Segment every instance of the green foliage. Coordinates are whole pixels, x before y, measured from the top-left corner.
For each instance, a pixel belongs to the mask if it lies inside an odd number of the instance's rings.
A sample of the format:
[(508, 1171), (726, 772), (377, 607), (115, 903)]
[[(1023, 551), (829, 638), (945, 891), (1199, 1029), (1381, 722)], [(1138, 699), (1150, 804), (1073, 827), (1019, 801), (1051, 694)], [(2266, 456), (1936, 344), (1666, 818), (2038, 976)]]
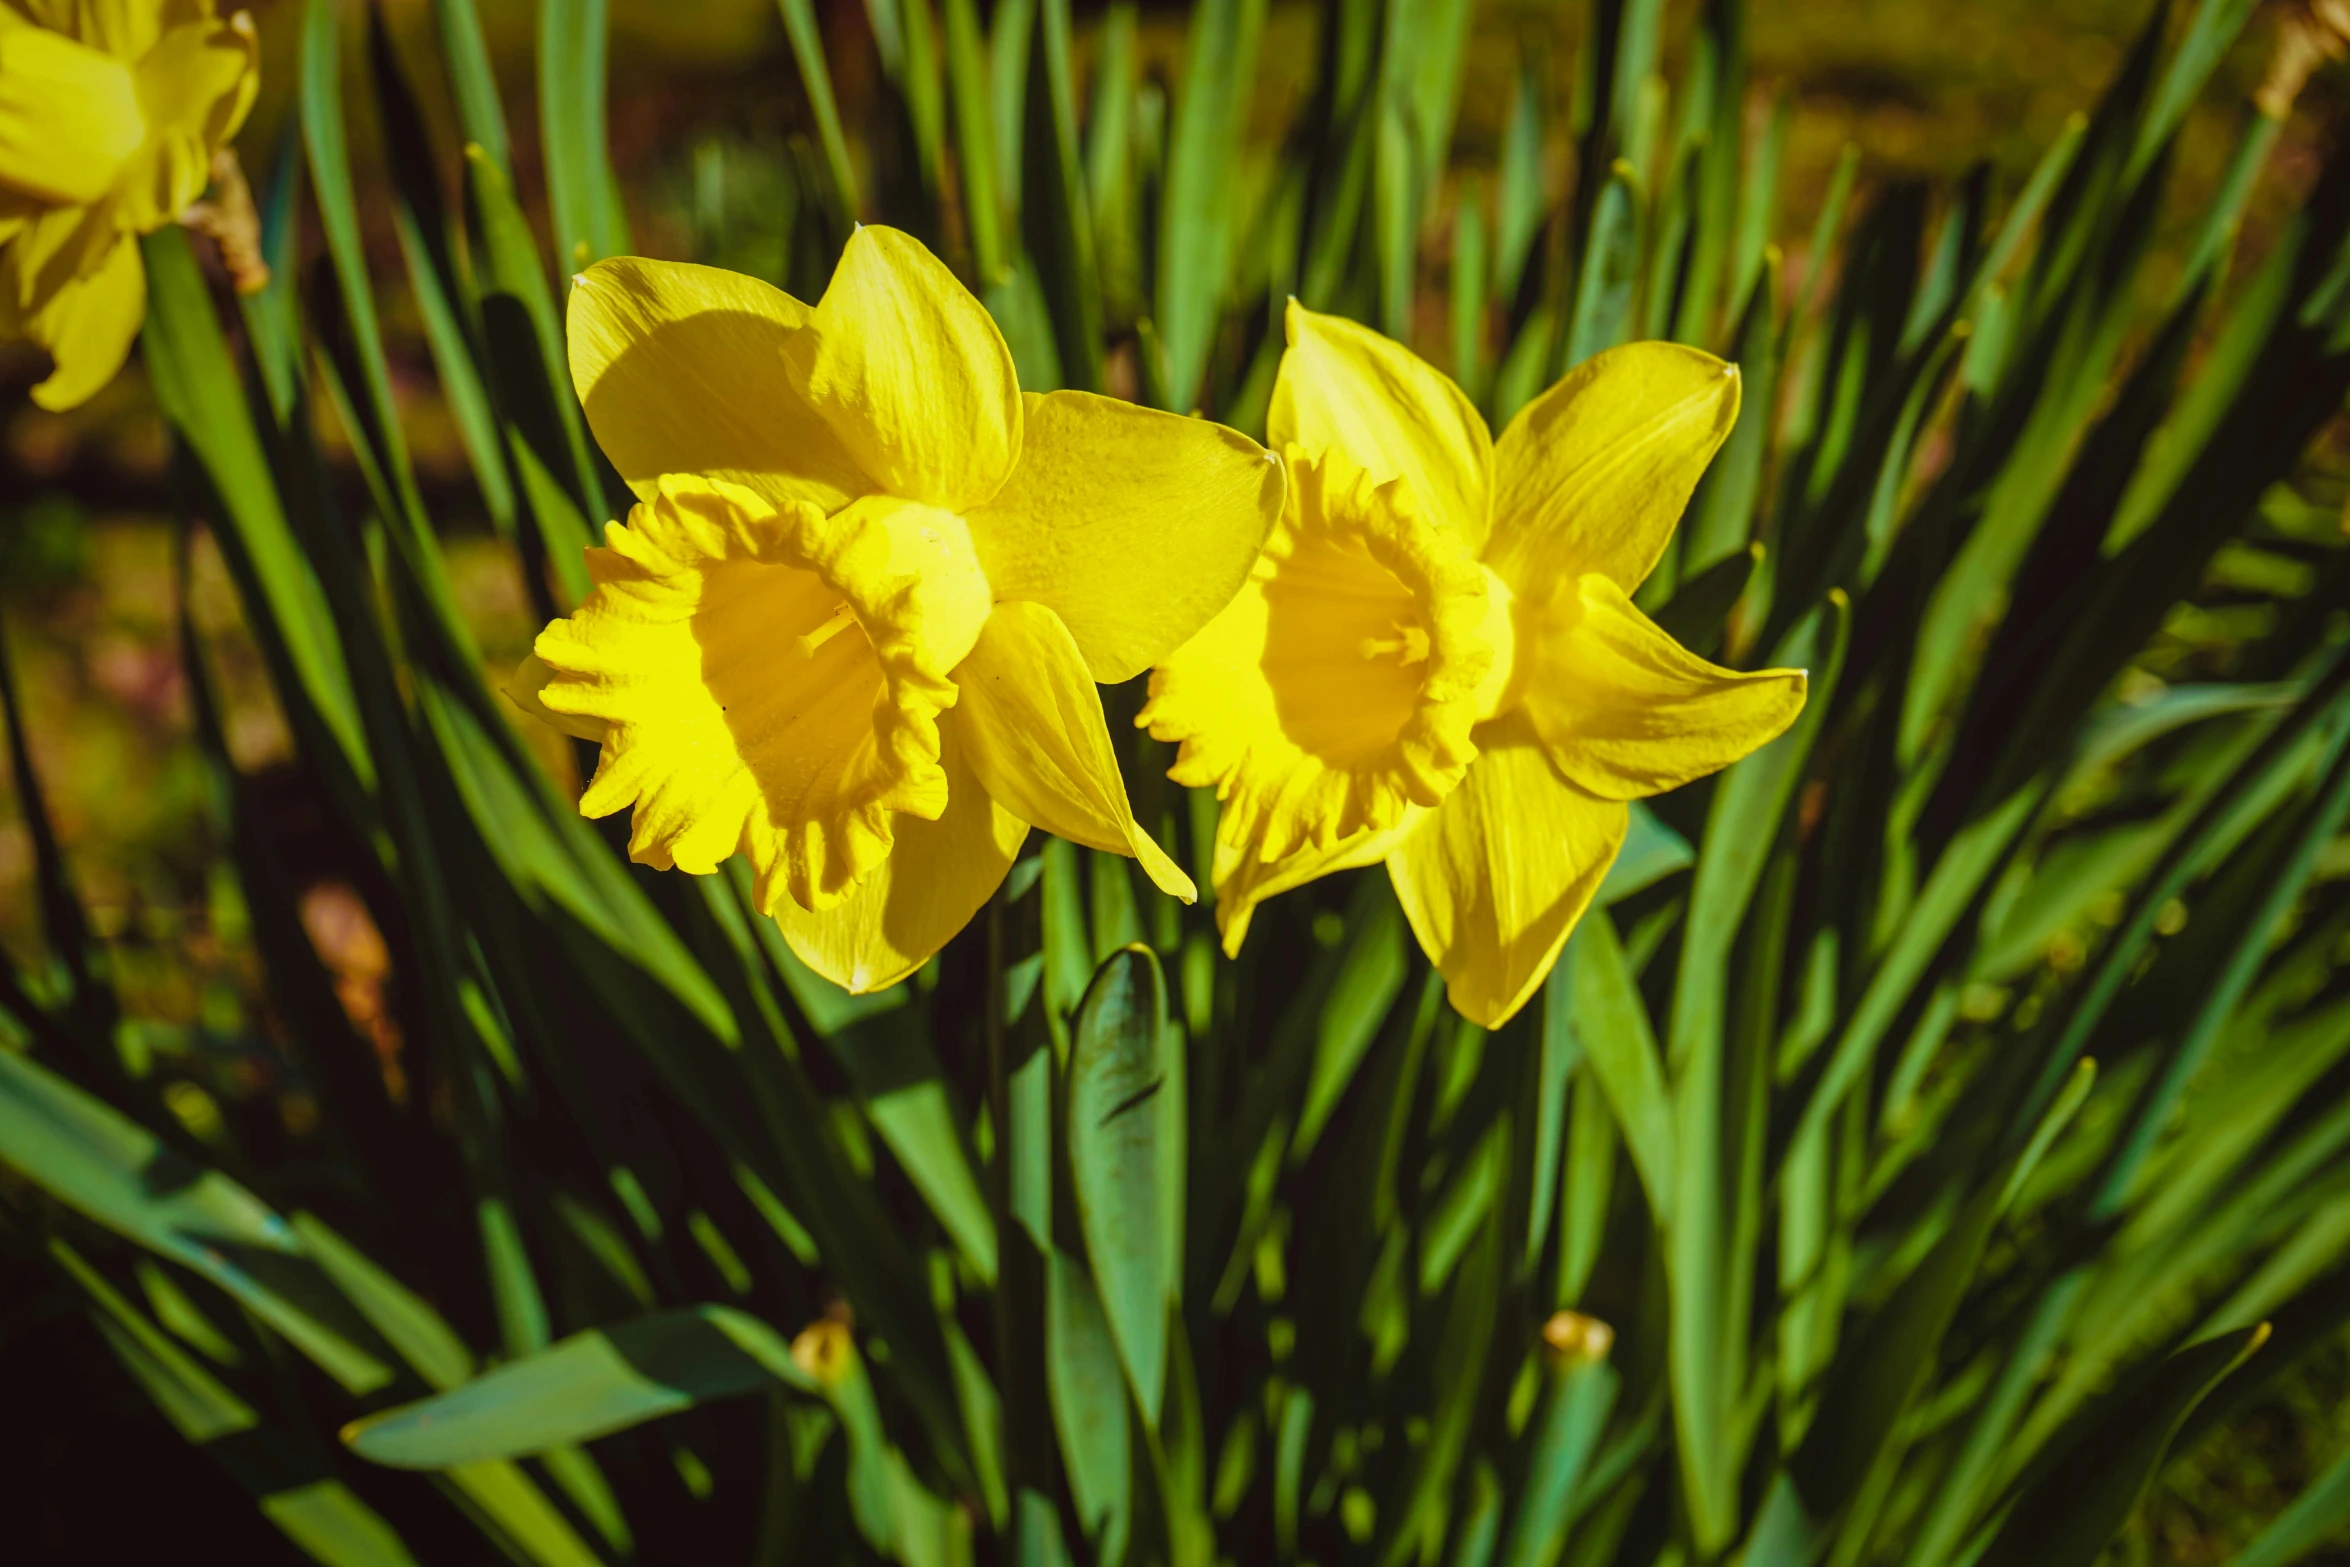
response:
[[(300, 142), (263, 183), (274, 281), (229, 331), (184, 233), (151, 236), (145, 356), (190, 507), (220, 542), (330, 837), (390, 947), (403, 1079), (357, 1034), (304, 930), (257, 782), (230, 766), (200, 638), (187, 641), (198, 731), (288, 1063), (320, 1100), (333, 1169), (301, 1167), (244, 1127), (192, 1121), (130, 1039), (45, 816), (12, 686), (0, 675), (52, 961), (0, 972), (0, 1146), (10, 1260), (47, 1271), (170, 1422), (319, 1562), (404, 1563), (468, 1538), (524, 1564), (646, 1559), (1561, 1564), (2092, 1562), (2162, 1470), (2350, 1317), (2349, 682), (2340, 537), (2283, 522), (2309, 445), (2350, 386), (2350, 157), (2334, 157), (2257, 257), (2233, 258), (2279, 124), (2241, 109), (2240, 157), (2175, 254), (2158, 245), (2181, 126), (2250, 17), (2244, 0), (2159, 9), (2105, 97), (2015, 194), (1857, 184), (1849, 157), (1799, 258), (1779, 251), (1775, 188), (1789, 118), (1750, 116), (1743, 7), (1721, 0), (1672, 37), (1659, 0), (1600, 0), (1574, 94), (1526, 61), (1492, 170), (1448, 178), (1466, 0), (1328, 0), (1311, 91), (1274, 146), (1250, 135), (1263, 0), (1199, 0), (1172, 83), (1142, 80), (1132, 7), (1112, 6), (1082, 48), (1067, 0), (870, 0), (879, 102), (836, 96), (815, 8), (780, 0), (815, 142), (792, 160), (788, 286), (812, 294), (852, 219), (886, 217), (925, 234), (997, 313), (1029, 387), (1102, 385), (1261, 426), (1288, 295), (1438, 348), (1497, 420), (1585, 355), (1637, 335), (1675, 335), (1742, 361), (1748, 405), (1642, 602), (1687, 642), (1732, 662), (1807, 664), (1812, 703), (1794, 731), (1717, 779), (1653, 802), (1538, 1004), (1492, 1036), (1450, 1014), (1376, 872), (1266, 905), (1239, 961), (1119, 861), (1053, 841), (1032, 849), (979, 922), (909, 986), (852, 1001), (797, 964), (736, 877), (647, 873), (572, 809), (483, 680), (404, 441), (376, 300), (406, 286), (484, 504), (551, 614), (582, 591), (578, 546), (626, 500), (588, 442), (562, 354), (556, 280), (629, 239), (606, 158), (601, 0), (545, 5), (538, 76), (553, 262), (527, 219), (471, 0), (433, 6), (462, 151), (437, 147), (389, 39), (370, 34), (366, 97), (345, 95), (337, 5), (312, 0), (301, 23)], [(1163, 783), (1164, 748), (1128, 740), (1138, 812), (1180, 861), (1205, 867), (1215, 810)], [(346, 118), (378, 116), (405, 285), (362, 249)], [(2165, 629), (2209, 580), (2265, 613), (2216, 671)], [(2242, 1558), (2299, 1561), (2350, 1520), (2338, 1462)], [(331, 420), (363, 480), (338, 492), (321, 456)], [(325, 262), (299, 290), (295, 234), (315, 218)]]

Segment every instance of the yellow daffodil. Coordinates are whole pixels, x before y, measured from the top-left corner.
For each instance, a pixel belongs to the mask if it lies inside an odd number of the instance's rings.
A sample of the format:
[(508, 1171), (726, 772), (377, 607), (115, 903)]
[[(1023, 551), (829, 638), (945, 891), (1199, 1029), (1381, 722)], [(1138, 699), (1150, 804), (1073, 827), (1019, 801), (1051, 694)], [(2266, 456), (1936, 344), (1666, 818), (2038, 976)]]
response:
[(826, 292), (813, 309), (758, 281), (712, 268), (629, 259), (602, 262), (575, 281), (569, 312), (571, 371), (594, 433), (640, 502), (589, 559), (593, 589), (576, 613), (542, 632), (516, 698), (602, 747), (581, 811), (597, 816), (634, 806), (631, 855), (642, 863), (706, 873), (738, 850), (751, 858), (762, 905), (809, 966), (855, 992), (901, 980), (960, 929), (1000, 883), (1032, 823), (1081, 844), (1136, 856), (1159, 887), (1189, 900), (1197, 890), (1133, 819), (1095, 685), (1133, 678), (1206, 624), (1244, 580), (1282, 505), (1283, 471), (1263, 448), (1224, 428), (1082, 393), (1022, 394), (1003, 338), (980, 304), (912, 237), (870, 225), (855, 233)]
[(214, 158), (241, 125), (257, 89), (258, 40), (245, 12), (220, 21), (210, 0), (0, 0), (0, 335), (30, 339), (51, 354), (55, 367), (31, 394), (40, 405), (57, 410), (85, 401), (120, 369), (144, 317), (146, 284), (136, 237), (176, 220), (211, 182)]
[(1538, 987), (1621, 847), (1631, 801), (1714, 772), (1780, 734), (1802, 709), (1806, 677), (1799, 671), (1730, 672), (1691, 655), (1631, 603), (1738, 410), (1736, 369), (1697, 350), (1646, 342), (1599, 354), (1526, 408), (1495, 444), (1481, 416), (1451, 381), (1389, 339), (1291, 303), (1270, 428), (1292, 474), (1286, 509), (1249, 581), (1226, 610), (1154, 672), (1143, 724), (1181, 748), (1171, 777), (1222, 796), (1214, 875), (1225, 949), (1236, 954), (1258, 901), (1328, 873), (1384, 860), (1405, 913), (1463, 1016), (1492, 1027), (1512, 1016)]

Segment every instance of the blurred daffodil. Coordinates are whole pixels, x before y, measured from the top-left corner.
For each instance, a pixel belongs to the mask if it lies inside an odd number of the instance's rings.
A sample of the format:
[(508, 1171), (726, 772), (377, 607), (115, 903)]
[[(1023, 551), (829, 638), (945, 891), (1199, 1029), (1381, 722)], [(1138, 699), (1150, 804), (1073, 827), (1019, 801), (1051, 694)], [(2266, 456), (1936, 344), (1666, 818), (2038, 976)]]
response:
[(1293, 304), (1269, 419), (1292, 473), (1287, 506), (1256, 570), (1230, 606), (1155, 672), (1142, 723), (1181, 747), (1172, 777), (1223, 797), (1214, 873), (1224, 946), (1236, 954), (1257, 902), (1325, 874), (1384, 860), (1407, 917), (1462, 1015), (1492, 1027), (1516, 1013), (1542, 981), (1622, 845), (1631, 801), (1716, 771), (1778, 735), (1801, 711), (1806, 679), (1800, 671), (1730, 672), (1689, 654), (1631, 603), (1739, 407), (1735, 368), (1693, 349), (1644, 342), (1597, 355), (1527, 407), (1494, 443), (1482, 418), (1454, 383), (1389, 339)]
[(210, 0), (0, 0), (0, 337), (29, 339), (50, 353), (55, 368), (31, 393), (41, 406), (61, 410), (86, 400), (120, 369), (144, 317), (146, 284), (136, 237), (178, 219), (212, 181), (214, 159), (242, 123), (257, 90), (258, 39), (245, 12), (220, 20)]
[(758, 281), (711, 268), (628, 259), (601, 263), (576, 280), (569, 311), (570, 365), (592, 429), (640, 503), (589, 557), (593, 589), (576, 613), (542, 632), (516, 698), (602, 746), (581, 810), (595, 816), (634, 806), (631, 855), (643, 863), (707, 873), (736, 851), (750, 856), (760, 900), (804, 962), (854, 992), (882, 988), (908, 975), (961, 928), (1003, 879), (1031, 823), (1079, 843), (1136, 857), (1159, 887), (1189, 900), (1197, 890), (1133, 818), (1095, 686), (1136, 676), (1210, 620), (1243, 581), (1282, 505), (1283, 471), (1262, 447), (1224, 428), (1082, 393), (1021, 394), (1007, 347), (984, 309), (917, 240), (871, 225), (855, 233), (826, 292), (813, 309)]

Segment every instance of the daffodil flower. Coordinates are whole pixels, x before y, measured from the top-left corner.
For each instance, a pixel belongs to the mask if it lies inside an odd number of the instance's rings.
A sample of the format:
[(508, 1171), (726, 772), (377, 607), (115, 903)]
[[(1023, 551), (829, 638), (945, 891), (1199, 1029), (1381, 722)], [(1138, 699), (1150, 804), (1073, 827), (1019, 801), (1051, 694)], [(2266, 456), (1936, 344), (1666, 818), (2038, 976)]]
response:
[(119, 370), (145, 316), (145, 276), (136, 237), (176, 220), (210, 183), (214, 156), (242, 124), (257, 89), (258, 42), (246, 12), (218, 20), (211, 0), (0, 0), (0, 337), (29, 339), (50, 353), (55, 368), (31, 393), (40, 406), (61, 410), (86, 400)]
[(1154, 673), (1142, 724), (1181, 747), (1171, 777), (1218, 791), (1224, 804), (1215, 852), (1217, 911), (1227, 952), (1237, 954), (1257, 902), (1328, 873), (1384, 861), (1404, 911), (1462, 1015), (1490, 1027), (1514, 1015), (1540, 984), (1623, 844), (1630, 800), (1666, 791), (1730, 764), (1782, 732), (1802, 709), (1802, 671), (1731, 672), (1689, 654), (1631, 602), (1738, 411), (1737, 371), (1701, 351), (1652, 342), (1599, 354), (1525, 408), (1495, 444), (1481, 416), (1451, 380), (1385, 337), (1293, 304), (1270, 416), (1271, 437), (1292, 471), (1287, 506), (1258, 566), (1230, 606)]
[(1242, 583), (1282, 505), (1284, 474), (1264, 448), (1225, 428), (1083, 393), (1022, 394), (1004, 340), (983, 308), (926, 249), (902, 232), (867, 225), (853, 236), (828, 289), (813, 309), (760, 282), (716, 269), (633, 259), (602, 262), (577, 279), (568, 309), (571, 371), (594, 433), (640, 502), (588, 558), (593, 589), (576, 613), (545, 628), (516, 698), (602, 747), (581, 811), (599, 816), (633, 806), (632, 857), (703, 874), (737, 851), (750, 857), (760, 900), (804, 962), (853, 992), (882, 988), (908, 975), (961, 928), (1001, 882), (1032, 823), (1081, 844), (1135, 856), (1160, 888), (1189, 900), (1197, 889), (1134, 820), (1095, 686), (1136, 676), (1206, 623)]

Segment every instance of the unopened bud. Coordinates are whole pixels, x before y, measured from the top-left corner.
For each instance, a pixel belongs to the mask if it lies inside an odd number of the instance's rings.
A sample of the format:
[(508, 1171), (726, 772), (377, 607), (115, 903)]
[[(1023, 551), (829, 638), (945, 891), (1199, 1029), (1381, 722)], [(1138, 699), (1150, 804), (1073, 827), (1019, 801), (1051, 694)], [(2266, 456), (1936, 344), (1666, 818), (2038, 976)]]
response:
[(1614, 1334), (1612, 1327), (1600, 1319), (1570, 1310), (1562, 1310), (1551, 1315), (1542, 1328), (1543, 1341), (1563, 1369), (1573, 1369), (1604, 1361), (1612, 1349)]
[(834, 1317), (825, 1317), (812, 1324), (795, 1337), (791, 1346), (792, 1360), (817, 1383), (828, 1387), (836, 1384), (850, 1371), (855, 1354), (853, 1333), (848, 1324)]

